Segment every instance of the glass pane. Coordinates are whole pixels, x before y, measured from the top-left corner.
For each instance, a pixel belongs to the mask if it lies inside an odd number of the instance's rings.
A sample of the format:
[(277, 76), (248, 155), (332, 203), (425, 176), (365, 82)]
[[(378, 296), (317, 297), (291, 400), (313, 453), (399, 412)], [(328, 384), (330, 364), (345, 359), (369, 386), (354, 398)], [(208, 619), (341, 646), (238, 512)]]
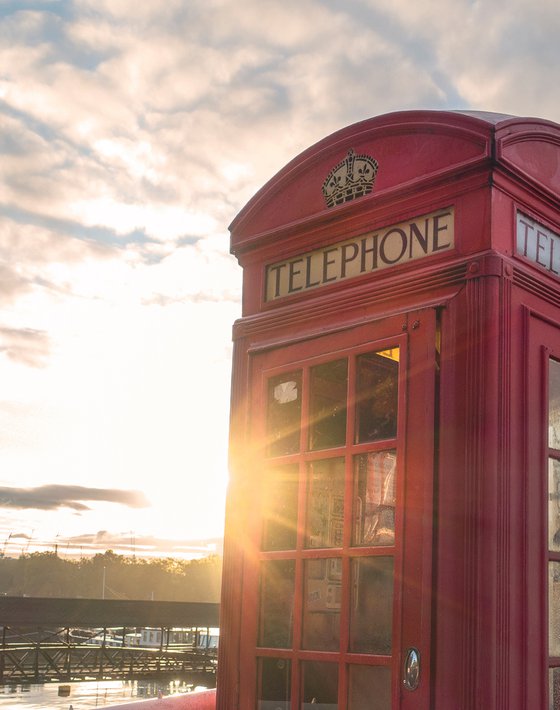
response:
[(553, 551), (560, 551), (560, 462), (553, 459), (549, 459), (548, 494), (548, 529), (549, 549)]
[(364, 354), (357, 358), (356, 427), (356, 443), (381, 440), (395, 437), (397, 429), (398, 379), (398, 372), (399, 348), (381, 352)]
[(350, 624), (350, 648), (352, 652), (390, 655), (392, 647), (393, 585), (393, 557), (364, 557), (352, 559), (352, 600)]
[(263, 510), (263, 529), (262, 550), (281, 550), (296, 549), (297, 527), (298, 477), (299, 468), (297, 464), (268, 469), (266, 474)]
[(304, 587), (303, 636), (302, 644), (304, 648), (320, 650), (339, 650), (342, 562), (340, 558), (309, 560), (305, 562), (304, 571)]
[(549, 448), (560, 449), (560, 363), (551, 359), (549, 361)]
[(291, 646), (295, 564), (295, 560), (275, 560), (261, 563), (261, 591), (259, 645), (265, 647), (281, 647), (286, 648)]
[(344, 478), (345, 470), (343, 457), (314, 462), (309, 464), (305, 543), (306, 547), (342, 547), (344, 500)]
[(369, 545), (373, 546), (394, 545), (395, 541), (396, 467), (396, 454), (394, 450), (364, 454), (354, 458), (354, 508), (353, 545)]
[(302, 710), (336, 710), (338, 707), (338, 668), (337, 664), (320, 662), (304, 662), (302, 665), (302, 671), (303, 681), (302, 685), (303, 697), (301, 706)]
[(549, 670), (549, 710), (560, 710), (560, 668), (553, 668)]
[(345, 443), (346, 435), (347, 364), (347, 359), (342, 359), (311, 368), (310, 428), (310, 436), (309, 445), (312, 450), (341, 446)]
[(298, 453), (300, 445), (301, 396), (301, 371), (288, 373), (271, 378), (268, 383), (267, 433), (268, 455), (277, 456)]
[(272, 658), (263, 658), (259, 660), (259, 672), (258, 706), (258, 710), (289, 710), (290, 706), (290, 696), (291, 666), (290, 661), (284, 659)]
[(389, 668), (372, 666), (350, 666), (349, 679), (348, 710), (391, 710), (391, 672)]
[(556, 562), (549, 562), (549, 655), (554, 656), (560, 656), (560, 563)]

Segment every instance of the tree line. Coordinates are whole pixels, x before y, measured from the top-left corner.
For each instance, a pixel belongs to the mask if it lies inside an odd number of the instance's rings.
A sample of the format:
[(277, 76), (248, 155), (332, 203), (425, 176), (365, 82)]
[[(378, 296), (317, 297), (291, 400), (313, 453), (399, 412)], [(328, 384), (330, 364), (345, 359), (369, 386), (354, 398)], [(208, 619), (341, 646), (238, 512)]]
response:
[(0, 557), (0, 595), (16, 596), (74, 598), (91, 598), (201, 602), (218, 602), (220, 598), (221, 576), (221, 556), (212, 555), (199, 560), (181, 560), (173, 558), (138, 558), (121, 555), (110, 551), (80, 560), (63, 559), (55, 552), (45, 552), (24, 554), (17, 558)]

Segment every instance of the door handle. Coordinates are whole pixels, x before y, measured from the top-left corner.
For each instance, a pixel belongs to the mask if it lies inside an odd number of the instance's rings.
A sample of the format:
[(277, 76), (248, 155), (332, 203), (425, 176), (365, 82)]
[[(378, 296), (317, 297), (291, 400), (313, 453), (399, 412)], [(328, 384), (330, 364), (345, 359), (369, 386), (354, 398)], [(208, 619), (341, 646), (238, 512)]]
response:
[(407, 690), (412, 691), (416, 690), (419, 684), (420, 676), (420, 654), (417, 648), (412, 647), (406, 650), (403, 668), (403, 676), (402, 680), (404, 688)]

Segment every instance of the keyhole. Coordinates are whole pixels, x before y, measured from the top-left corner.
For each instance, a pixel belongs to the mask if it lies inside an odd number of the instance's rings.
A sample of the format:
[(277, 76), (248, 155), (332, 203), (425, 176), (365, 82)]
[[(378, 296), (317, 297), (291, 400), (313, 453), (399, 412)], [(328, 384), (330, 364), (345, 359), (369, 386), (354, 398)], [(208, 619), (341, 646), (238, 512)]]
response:
[(403, 683), (406, 690), (413, 691), (418, 687), (420, 675), (420, 658), (419, 651), (414, 648), (409, 648), (406, 655), (404, 664)]

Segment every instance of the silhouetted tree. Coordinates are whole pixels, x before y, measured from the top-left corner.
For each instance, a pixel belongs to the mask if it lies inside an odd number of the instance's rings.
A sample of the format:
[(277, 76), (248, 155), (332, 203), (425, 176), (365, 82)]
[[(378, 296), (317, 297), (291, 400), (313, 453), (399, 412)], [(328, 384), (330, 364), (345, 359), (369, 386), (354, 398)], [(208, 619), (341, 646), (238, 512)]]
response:
[(111, 549), (103, 554), (77, 560), (64, 559), (53, 552), (24, 554), (17, 558), (0, 558), (0, 594), (12, 596), (101, 598), (104, 590), (106, 598), (139, 599), (165, 601), (219, 601), (221, 582), (221, 557), (214, 555), (198, 560), (185, 561), (172, 558), (138, 559), (115, 554)]

